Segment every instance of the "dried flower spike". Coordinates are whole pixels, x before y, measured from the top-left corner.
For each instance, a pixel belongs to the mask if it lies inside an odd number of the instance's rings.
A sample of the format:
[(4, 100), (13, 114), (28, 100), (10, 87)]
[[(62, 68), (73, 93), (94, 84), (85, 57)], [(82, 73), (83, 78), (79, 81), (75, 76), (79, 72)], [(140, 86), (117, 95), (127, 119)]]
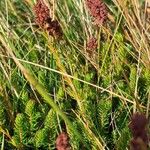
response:
[(59, 150), (71, 150), (71, 148), (69, 142), (69, 138), (67, 134), (63, 132), (60, 134), (59, 134), (56, 140), (56, 149)]
[(98, 45), (97, 44), (97, 39), (94, 37), (90, 37), (88, 41), (87, 40), (86, 50), (89, 55), (92, 55), (96, 49)]
[(61, 37), (62, 35), (62, 31), (61, 27), (58, 22), (59, 21), (53, 20), (53, 22), (51, 18), (48, 18), (45, 22), (45, 29), (48, 31), (49, 35), (53, 36), (57, 38)]
[(86, 0), (86, 4), (89, 10), (90, 14), (94, 17), (94, 21), (96, 25), (100, 25), (106, 20), (107, 16), (107, 10), (106, 6), (102, 0)]
[(34, 7), (35, 14), (36, 18), (36, 22), (39, 26), (44, 27), (45, 22), (49, 17), (49, 11), (48, 7), (44, 4), (43, 0), (38, 0), (35, 6)]
[(130, 149), (133, 150), (146, 150), (147, 148), (149, 138), (148, 140), (148, 134), (147, 127), (148, 121), (146, 117), (142, 114), (137, 113), (135, 114), (131, 117), (131, 123), (129, 125), (130, 130), (131, 128), (132, 135), (133, 137), (130, 143)]
[(148, 150), (147, 145), (141, 138), (136, 138), (138, 139), (132, 139), (130, 145), (130, 150)]
[(49, 12), (50, 12), (48, 8), (44, 3), (43, 0), (38, 0), (35, 6), (34, 7), (35, 15), (36, 19), (36, 23), (42, 28), (48, 31), (49, 35), (50, 35), (56, 38), (60, 38), (62, 35), (62, 31), (61, 26), (60, 26), (58, 21), (56, 20), (52, 20), (52, 18), (50, 16)]

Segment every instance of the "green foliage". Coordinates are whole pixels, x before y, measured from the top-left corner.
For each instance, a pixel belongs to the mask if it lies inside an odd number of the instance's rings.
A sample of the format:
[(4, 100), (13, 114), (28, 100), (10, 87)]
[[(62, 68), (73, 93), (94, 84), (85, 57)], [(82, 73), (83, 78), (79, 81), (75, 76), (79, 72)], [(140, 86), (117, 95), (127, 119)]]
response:
[[(63, 131), (68, 133), (70, 140), (70, 144), (73, 150), (98, 150), (101, 144), (104, 149), (126, 150), (128, 147), (131, 136), (128, 128), (129, 118), (134, 106), (132, 102), (136, 99), (143, 107), (141, 107), (143, 112), (147, 112), (150, 86), (150, 80), (149, 61), (145, 52), (149, 46), (145, 44), (148, 36), (141, 41), (131, 36), (141, 34), (134, 29), (140, 30), (139, 26), (131, 28), (134, 34), (132, 34), (126, 29), (129, 25), (123, 13), (122, 7), (111, 1), (106, 0), (110, 12), (106, 23), (99, 27), (95, 26), (93, 19), (88, 11), (84, 0), (62, 0), (56, 1), (53, 8), (53, 0), (49, 6), (54, 14), (54, 19), (58, 19), (63, 31), (63, 36), (59, 39), (54, 39), (46, 34), (45, 29), (39, 28), (35, 23), (33, 8), (34, 0), (15, 0), (9, 0), (5, 1), (0, 1), (0, 144), (2, 149), (28, 149), (54, 150), (57, 136)], [(67, 117), (80, 135), (80, 138), (70, 129), (65, 119), (63, 120), (59, 115), (58, 110), (56, 111), (47, 104), (42, 96), (36, 91), (38, 84), (30, 85), (28, 81), (20, 70), (20, 66), (17, 66), (9, 54), (7, 46), (12, 49), (13, 53), (23, 66), (31, 72), (37, 80), (43, 87), (43, 92), (47, 90), (51, 98)], [(86, 45), (90, 36), (97, 38), (98, 47), (90, 52), (95, 56), (87, 54)], [(143, 30), (142, 26), (141, 38), (148, 29)], [(132, 39), (139, 42), (140, 43), (133, 43)], [(7, 45), (3, 45), (3, 40), (6, 41)], [(143, 44), (147, 46), (144, 52), (144, 48)], [(123, 10), (128, 10), (128, 7)]]
[(120, 137), (118, 139), (115, 144), (115, 148), (118, 150), (124, 150), (125, 147), (128, 147), (129, 141), (129, 140), (131, 137), (130, 138), (130, 133), (128, 127), (124, 127), (126, 128), (123, 128), (120, 134)]
[(23, 114), (19, 114), (16, 116), (15, 123), (14, 134), (12, 138), (13, 143), (15, 143), (16, 147), (20, 148), (24, 146), (25, 145), (27, 145), (27, 143), (29, 136), (29, 124), (26, 120), (26, 116)]
[(47, 147), (46, 142), (48, 145), (49, 140), (48, 133), (46, 129), (42, 129), (37, 131), (34, 139), (35, 141), (35, 147), (38, 148), (46, 148)]
[(27, 114), (30, 125), (30, 131), (33, 132), (37, 131), (39, 127), (39, 123), (41, 115), (41, 113), (36, 110), (35, 102), (33, 100), (29, 100), (27, 104), (25, 109), (25, 113)]
[(110, 121), (111, 110), (112, 108), (111, 101), (106, 99), (102, 99), (99, 101), (98, 108), (98, 114), (99, 112), (98, 116), (99, 124), (100, 124), (99, 126), (100, 130), (99, 130), (103, 139), (107, 139), (108, 140), (104, 140), (108, 143), (110, 143), (112, 139), (111, 134), (113, 133), (109, 133)]
[(4, 125), (6, 121), (6, 119), (5, 116), (6, 118), (5, 111), (3, 103), (3, 97), (0, 96), (0, 126)]
[(130, 67), (130, 79), (129, 77), (130, 81), (130, 85), (131, 91), (133, 93), (135, 89), (136, 85), (137, 73), (136, 67), (134, 65)]

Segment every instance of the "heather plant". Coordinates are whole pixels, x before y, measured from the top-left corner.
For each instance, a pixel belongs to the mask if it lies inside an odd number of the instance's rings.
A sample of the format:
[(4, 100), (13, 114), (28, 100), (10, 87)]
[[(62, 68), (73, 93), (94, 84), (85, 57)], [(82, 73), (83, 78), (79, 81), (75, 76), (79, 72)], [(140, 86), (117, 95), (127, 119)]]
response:
[(140, 145), (141, 150), (149, 149), (149, 127), (148, 120), (149, 116), (150, 82), (150, 72), (149, 38), (148, 1), (138, 0), (129, 0), (127, 1), (117, 0), (110, 1), (106, 0), (46, 0), (4, 0), (0, 2), (0, 148), (3, 150), (13, 150), (11, 149), (25, 150), (35, 149), (48, 150), (124, 150), (136, 148)]

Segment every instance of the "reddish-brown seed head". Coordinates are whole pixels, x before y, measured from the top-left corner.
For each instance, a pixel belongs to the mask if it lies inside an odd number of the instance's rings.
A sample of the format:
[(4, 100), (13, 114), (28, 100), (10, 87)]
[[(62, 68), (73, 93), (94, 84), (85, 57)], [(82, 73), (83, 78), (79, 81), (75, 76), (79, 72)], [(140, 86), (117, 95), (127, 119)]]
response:
[(43, 1), (44, 0), (38, 0), (34, 7), (35, 14), (36, 20), (36, 22), (39, 26), (43, 27), (45, 22), (49, 17), (49, 9), (48, 8)]
[(145, 130), (146, 130), (146, 126), (148, 123), (148, 121), (146, 117), (145, 116), (145, 115), (137, 113), (135, 114), (131, 117), (131, 124), (130, 122), (129, 126), (132, 132), (134, 138), (135, 137), (139, 137), (139, 136), (143, 137), (143, 140), (146, 140), (146, 136), (144, 139), (144, 135), (146, 135)]
[(67, 134), (63, 132), (60, 134), (59, 134), (56, 140), (56, 149), (59, 150), (71, 150), (69, 142), (69, 138)]
[(86, 0), (86, 4), (88, 8), (91, 15), (93, 16), (95, 24), (98, 25), (100, 25), (106, 20), (107, 16), (107, 12), (108, 14), (106, 6), (102, 0)]
[[(130, 150), (147, 150), (148, 141), (149, 141), (147, 126), (148, 122), (147, 117), (146, 119), (145, 115), (139, 113), (135, 113), (131, 118), (131, 123), (130, 121), (129, 128), (130, 128), (132, 133), (132, 137), (133, 137), (130, 143)], [(144, 148), (141, 148), (142, 147)]]
[(92, 49), (90, 50), (95, 49), (97, 48), (97, 39), (94, 37), (90, 37), (88, 41), (87, 42), (87, 49)]
[(57, 39), (62, 37), (62, 29), (58, 21), (56, 20), (52, 20), (52, 18), (50, 16), (49, 12), (50, 12), (48, 7), (45, 4), (43, 0), (38, 0), (34, 7), (35, 17), (35, 21), (37, 24), (38, 25), (42, 28), (46, 30), (49, 34), (50, 35)]

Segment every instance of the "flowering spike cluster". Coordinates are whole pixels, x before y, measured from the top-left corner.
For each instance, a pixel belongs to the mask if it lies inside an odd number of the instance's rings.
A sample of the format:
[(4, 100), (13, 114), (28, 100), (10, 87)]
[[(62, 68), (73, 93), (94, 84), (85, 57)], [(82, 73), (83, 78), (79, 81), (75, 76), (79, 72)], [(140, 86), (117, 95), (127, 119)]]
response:
[(94, 37), (90, 37), (88, 41), (87, 40), (86, 50), (89, 55), (92, 55), (93, 53), (93, 51), (95, 51), (98, 45), (97, 43), (97, 39)]
[(44, 27), (45, 22), (49, 17), (49, 11), (48, 7), (44, 4), (43, 0), (38, 0), (35, 6), (34, 5), (34, 9), (36, 17), (36, 22), (39, 26)]
[(35, 6), (34, 5), (35, 17), (36, 19), (35, 20), (38, 25), (42, 28), (46, 29), (48, 31), (49, 35), (50, 35), (57, 38), (62, 36), (62, 30), (57, 20), (52, 20), (52, 18), (50, 16), (49, 12), (50, 12), (48, 8), (43, 1), (44, 0), (38, 0)]
[(130, 149), (133, 150), (147, 150), (148, 140), (149, 140), (148, 137), (148, 132), (146, 126), (147, 128), (148, 121), (144, 115), (142, 114), (137, 113), (133, 115), (131, 119), (131, 124), (130, 122), (129, 127), (131, 130), (133, 137), (130, 144)]
[(105, 21), (107, 17), (107, 12), (108, 14), (106, 6), (101, 0), (86, 0), (86, 4), (88, 8), (91, 15), (93, 16), (95, 24), (98, 25), (100, 25)]
[(69, 142), (69, 138), (67, 134), (63, 132), (59, 134), (56, 140), (56, 149), (59, 150), (71, 150), (71, 148)]

